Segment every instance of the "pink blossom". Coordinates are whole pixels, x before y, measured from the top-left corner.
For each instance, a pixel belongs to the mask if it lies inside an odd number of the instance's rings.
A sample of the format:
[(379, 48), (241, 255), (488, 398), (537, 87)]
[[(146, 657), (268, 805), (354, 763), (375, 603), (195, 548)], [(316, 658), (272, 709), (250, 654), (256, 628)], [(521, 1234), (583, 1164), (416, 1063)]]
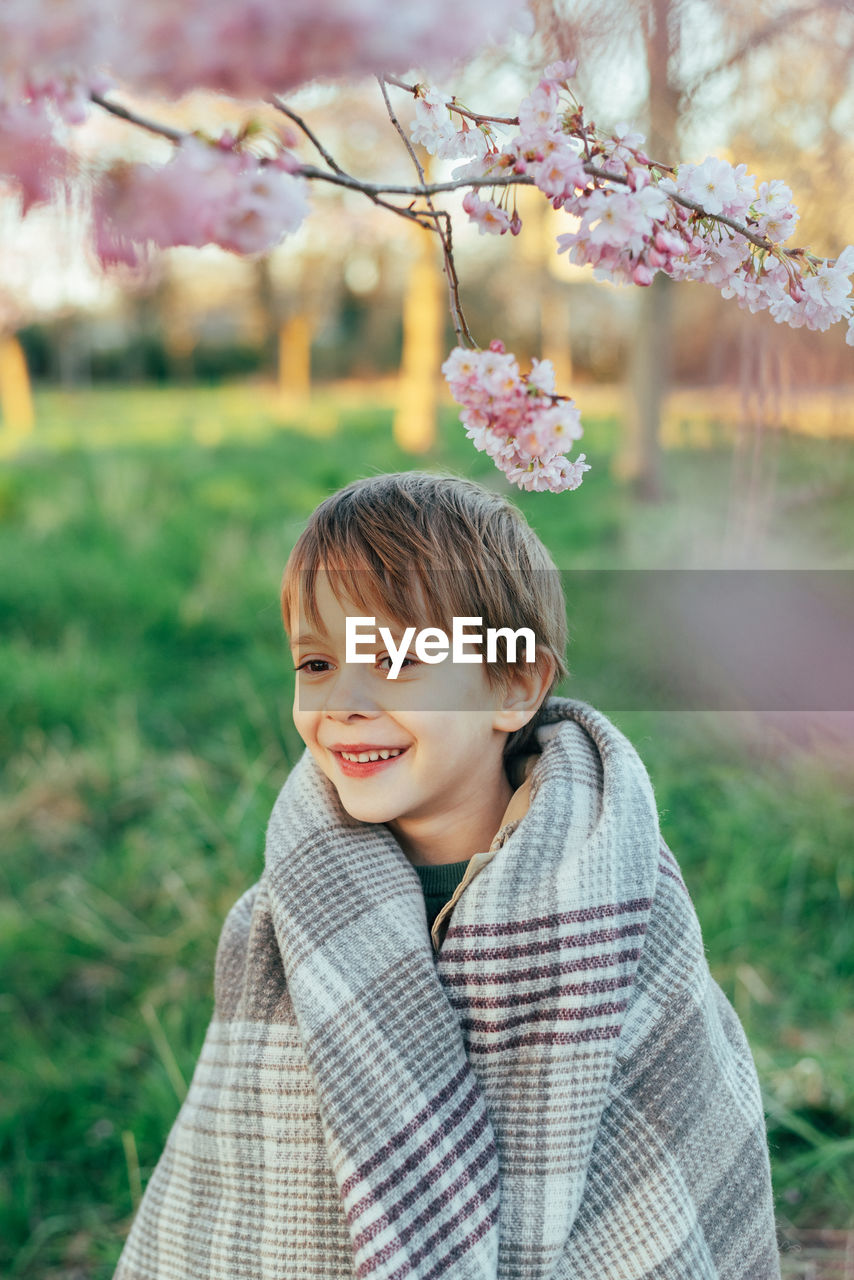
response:
[(555, 382), (555, 373), (553, 363), (547, 359), (535, 359), (528, 377), (528, 384), (543, 394), (550, 395), (554, 392)]
[(264, 97), (320, 77), (355, 76), (372, 73), (382, 67), (401, 72), (414, 65), (429, 70), (444, 69), (482, 48), (491, 38), (503, 38), (517, 15), (516, 0), (495, 0), (485, 7), (480, 0), (432, 0), (431, 5), (385, 4), (378, 0), (325, 0), (322, 5), (305, 0), (247, 0), (237, 5), (231, 0), (208, 0), (202, 11), (175, 4), (173, 0), (148, 0), (130, 10), (137, 57), (131, 57), (126, 74), (138, 84), (157, 85), (176, 96), (199, 85), (240, 97)]
[(495, 340), (487, 351), (454, 350), (442, 366), (453, 395), (463, 407), (460, 415), (468, 437), (479, 450), (485, 451), (508, 477), (522, 488), (559, 491), (577, 487), (587, 469), (583, 455), (574, 463), (570, 463), (565, 452), (583, 434), (579, 413), (573, 402), (553, 396), (554, 371), (549, 361), (536, 361), (528, 377), (521, 375), (515, 356), (505, 351), (502, 343)]
[(623, 122), (616, 125), (612, 135), (601, 142), (606, 158), (602, 166), (607, 172), (624, 175), (629, 167), (636, 164), (636, 153), (645, 141), (644, 135), (633, 130), (629, 124)]
[(478, 226), (480, 234), (503, 234), (510, 229), (511, 219), (509, 214), (490, 200), (483, 201), (472, 191), (468, 191), (463, 200), (463, 209)]
[(485, 125), (473, 127), (463, 119), (462, 128), (455, 133), (453, 140), (441, 148), (438, 154), (444, 158), (454, 158), (464, 156), (481, 157), (487, 154), (495, 136), (493, 127)]
[(462, 347), (456, 347), (450, 354), (442, 366), (442, 372), (449, 384), (451, 390), (456, 399), (465, 399), (477, 384), (479, 371), (478, 353)]
[(119, 165), (101, 183), (95, 197), (96, 241), (102, 259), (132, 261), (136, 252), (127, 245), (154, 244), (164, 248), (179, 245), (201, 246), (210, 242), (242, 254), (265, 251), (299, 226), (307, 212), (303, 181), (275, 162), (264, 163), (249, 154), (215, 148), (192, 136), (182, 142), (167, 165)]
[(834, 267), (827, 264), (820, 266), (814, 275), (807, 276), (802, 280), (805, 297), (803, 305), (806, 322), (809, 328), (823, 331), (851, 314), (851, 287), (849, 277), (854, 267), (843, 259), (841, 266), (838, 259)]
[(528, 491), (547, 491), (558, 493), (579, 488), (583, 478), (583, 473), (591, 469), (589, 464), (585, 462), (586, 454), (582, 453), (573, 461), (559, 455), (547, 460), (536, 458), (528, 460), (523, 455), (517, 460), (503, 467), (509, 479), (521, 489)]
[(784, 242), (793, 233), (798, 220), (798, 214), (792, 202), (792, 190), (780, 180), (776, 179), (769, 182), (762, 182), (759, 187), (758, 196), (751, 208), (751, 215), (757, 219), (757, 231), (776, 243)]
[(113, 60), (119, 46), (120, 32), (108, 0), (76, 0), (72, 3), (57, 4), (55, 0), (4, 0), (0, 12), (0, 105), (25, 101), (31, 104), (50, 99), (60, 117), (71, 123), (80, 123), (89, 111), (89, 95), (92, 89), (103, 93), (112, 81), (103, 72), (103, 65)]
[(70, 178), (72, 167), (71, 156), (54, 140), (51, 123), (41, 102), (26, 106), (0, 107), (0, 184), (8, 179), (20, 196), (24, 215), (35, 204), (50, 201), (55, 195), (58, 188)]
[(415, 119), (410, 130), (410, 137), (413, 142), (423, 145), (429, 154), (436, 154), (442, 144), (454, 139), (456, 131), (447, 108), (448, 96), (433, 87), (420, 89), (415, 101)]
[(701, 205), (705, 212), (713, 215), (722, 213), (739, 203), (740, 177), (729, 162), (708, 155), (702, 165), (684, 164), (678, 167), (676, 186), (679, 193)]
[(123, 82), (149, 94), (153, 88), (177, 96), (201, 87), (241, 97), (265, 98), (317, 78), (371, 74), (381, 67), (401, 71), (413, 66), (436, 71), (471, 56), (518, 24), (520, 8), (516, 0), (432, 0), (431, 5), (387, 4), (379, 0), (325, 0), (322, 5), (306, 0), (242, 0), (207, 0), (203, 3), (176, 4), (173, 0), (150, 0), (137, 4), (116, 4), (114, 0), (3, 0), (0, 22), (0, 81), (26, 68), (36, 84), (45, 84), (57, 77), (77, 77), (87, 86), (95, 73), (111, 69)]
[(576, 188), (585, 186), (588, 180), (585, 173), (582, 160), (568, 143), (548, 148), (542, 160), (529, 166), (527, 170), (538, 188), (551, 199), (566, 200), (574, 194)]
[(557, 116), (559, 105), (559, 95), (557, 86), (548, 80), (543, 80), (533, 92), (521, 102), (518, 111), (521, 133), (526, 137), (535, 137), (540, 134), (550, 132), (557, 128)]
[(543, 74), (543, 79), (554, 82), (560, 85), (565, 84), (577, 74), (578, 63), (577, 59), (555, 61), (546, 67)]

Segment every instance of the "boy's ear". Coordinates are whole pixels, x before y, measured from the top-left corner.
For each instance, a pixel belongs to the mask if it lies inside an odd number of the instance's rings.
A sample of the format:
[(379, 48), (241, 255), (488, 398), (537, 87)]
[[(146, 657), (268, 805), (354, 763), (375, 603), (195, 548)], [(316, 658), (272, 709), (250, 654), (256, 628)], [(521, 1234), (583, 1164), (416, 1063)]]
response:
[(520, 664), (513, 668), (509, 683), (504, 692), (493, 722), (493, 727), (513, 733), (525, 726), (538, 710), (553, 679), (556, 671), (556, 663), (553, 654), (543, 653), (541, 661), (534, 665)]

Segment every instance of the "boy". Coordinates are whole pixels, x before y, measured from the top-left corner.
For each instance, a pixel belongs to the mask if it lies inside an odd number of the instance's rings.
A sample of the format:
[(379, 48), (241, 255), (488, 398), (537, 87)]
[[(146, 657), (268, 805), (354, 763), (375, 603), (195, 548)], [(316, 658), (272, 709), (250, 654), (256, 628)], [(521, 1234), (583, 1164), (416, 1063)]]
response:
[[(321, 503), (290, 556), (283, 581), (283, 614), (297, 671), (293, 719), (307, 749), (277, 798), (268, 829), (265, 872), (229, 913), (217, 953), (215, 1011), (189, 1093), (148, 1187), (117, 1271), (118, 1280), (321, 1280), (459, 1277), (497, 1280), (768, 1280), (779, 1277), (763, 1114), (754, 1066), (738, 1019), (708, 972), (697, 922), (675, 860), (661, 838), (651, 783), (632, 746), (607, 719), (582, 702), (549, 696), (564, 672), (565, 602), (549, 555), (514, 507), (467, 480), (410, 472), (358, 481)], [(520, 661), (504, 628), (535, 633), (535, 651)], [(441, 639), (460, 624), (467, 641), (440, 662)], [(492, 629), (498, 637), (489, 662), (477, 662), (478, 638)]]

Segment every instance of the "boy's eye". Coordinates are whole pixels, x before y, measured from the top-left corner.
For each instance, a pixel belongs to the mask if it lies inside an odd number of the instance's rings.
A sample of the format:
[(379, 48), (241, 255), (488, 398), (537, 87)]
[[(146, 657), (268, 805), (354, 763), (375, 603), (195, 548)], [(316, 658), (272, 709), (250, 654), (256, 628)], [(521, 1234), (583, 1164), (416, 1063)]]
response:
[(324, 660), (307, 660), (294, 669), (298, 672), (304, 670), (308, 670), (310, 674), (321, 674), (316, 668), (327, 668), (330, 664)]
[[(405, 667), (407, 664), (411, 666), (413, 665), (417, 665), (417, 660), (408, 656), (402, 660), (401, 667)], [(381, 664), (387, 661), (390, 665), (392, 661), (391, 656), (386, 654), (381, 657), (377, 662)], [(390, 667), (386, 669), (390, 671)]]

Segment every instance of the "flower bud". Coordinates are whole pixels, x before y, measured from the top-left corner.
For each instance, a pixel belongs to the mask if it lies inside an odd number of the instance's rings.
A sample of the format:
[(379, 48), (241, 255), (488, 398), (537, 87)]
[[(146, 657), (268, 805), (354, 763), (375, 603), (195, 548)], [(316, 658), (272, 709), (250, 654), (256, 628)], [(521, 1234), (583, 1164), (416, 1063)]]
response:
[(798, 277), (794, 276), (790, 276), (788, 283), (788, 291), (792, 300), (796, 303), (802, 302), (806, 296), (802, 280)]
[(632, 280), (636, 285), (647, 286), (652, 283), (655, 273), (656, 272), (644, 263), (638, 263), (632, 273)]
[(635, 165), (629, 165), (626, 174), (629, 187), (633, 192), (640, 190), (650, 184), (650, 176), (647, 170)]

